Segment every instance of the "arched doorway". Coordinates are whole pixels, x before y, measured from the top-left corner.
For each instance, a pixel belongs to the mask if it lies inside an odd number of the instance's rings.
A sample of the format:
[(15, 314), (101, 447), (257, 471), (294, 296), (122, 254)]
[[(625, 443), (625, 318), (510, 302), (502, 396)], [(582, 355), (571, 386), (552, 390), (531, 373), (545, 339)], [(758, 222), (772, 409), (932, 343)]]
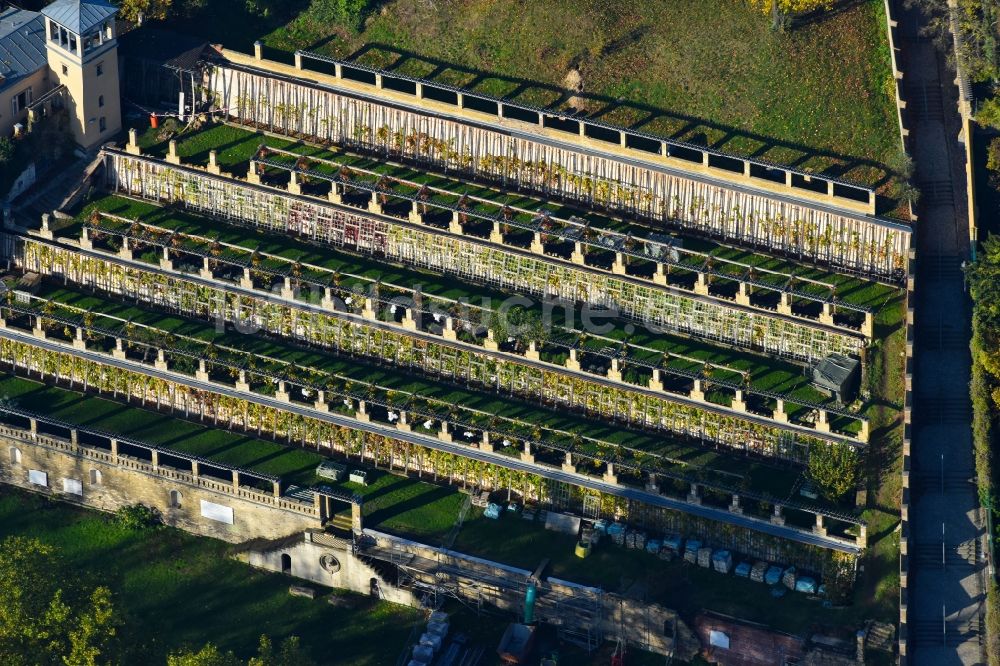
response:
[(282, 573), (287, 574), (291, 574), (292, 568), (292, 563), (291, 556), (284, 552), (281, 556), (281, 569)]
[(169, 508), (180, 508), (181, 504), (182, 496), (180, 492), (176, 490), (171, 490), (169, 494)]

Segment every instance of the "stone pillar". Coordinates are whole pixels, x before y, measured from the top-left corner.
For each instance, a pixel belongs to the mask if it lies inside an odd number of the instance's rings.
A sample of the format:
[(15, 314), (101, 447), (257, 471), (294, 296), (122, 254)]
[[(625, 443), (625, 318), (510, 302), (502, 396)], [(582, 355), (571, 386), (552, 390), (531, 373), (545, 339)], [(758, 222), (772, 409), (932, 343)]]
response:
[(696, 483), (691, 483), (689, 493), (687, 497), (688, 502), (694, 504), (698, 504), (700, 505), (702, 501), (700, 493), (700, 486)]
[(540, 232), (533, 232), (533, 238), (530, 247), (530, 251), (537, 254), (544, 255), (545, 251), (544, 245), (542, 241)]
[(155, 449), (150, 449), (151, 457), (151, 463), (154, 468), (159, 467), (159, 451)]
[(76, 428), (70, 429), (70, 441), (73, 446), (78, 446), (79, 442), (79, 431)]
[(168, 370), (168, 364), (166, 359), (164, 350), (160, 349), (157, 352), (157, 357), (154, 363), (154, 367), (159, 370), (165, 371)]
[(745, 400), (745, 392), (742, 388), (735, 391), (735, 396), (731, 404), (732, 409), (739, 412), (747, 412), (747, 404)]
[(857, 437), (858, 441), (865, 443), (869, 442), (870, 436), (870, 424), (869, 420), (865, 419), (860, 422), (860, 430)]
[(128, 238), (122, 237), (122, 246), (119, 252), (119, 256), (124, 259), (131, 261), (133, 257), (131, 246)]
[(351, 506), (352, 526), (352, 532), (359, 535), (362, 533), (363, 527), (363, 523), (362, 504), (353, 501)]
[(859, 526), (859, 535), (857, 539), (857, 545), (863, 549), (867, 548), (867, 527), (864, 523)]
[(125, 148), (126, 153), (137, 156), (141, 154), (141, 150), (138, 144), (137, 130), (133, 128), (128, 131), (128, 141)]
[(834, 323), (835, 306), (829, 302), (822, 303), (822, 311), (819, 317), (820, 323), (832, 326)]
[(815, 424), (815, 429), (820, 432), (831, 432), (831, 429), (827, 411), (819, 408), (817, 420)]
[(301, 195), (302, 193), (301, 185), (299, 181), (299, 176), (297, 172), (293, 171), (289, 172), (290, 178), (287, 187), (287, 191), (291, 194), (297, 195)]
[(646, 491), (659, 494), (659, 487), (657, 477), (655, 473), (649, 473), (646, 486)]
[(412, 331), (418, 330), (418, 324), (413, 315), (414, 311), (414, 308), (404, 308), (404, 315), (401, 322), (404, 329)]
[(731, 499), (731, 503), (728, 510), (732, 513), (739, 514), (743, 514), (743, 509), (740, 502), (740, 496), (737, 494), (733, 494)]
[(525, 441), (523, 450), (520, 455), (521, 460), (525, 462), (531, 463), (535, 462), (534, 456), (531, 450), (531, 445), (529, 441)]
[(292, 281), (291, 277), (285, 276), (283, 282), (280, 294), (282, 298), (293, 300), (295, 299), (295, 291), (292, 286)]
[(617, 358), (612, 358), (611, 365), (607, 373), (607, 377), (612, 380), (619, 381), (623, 381), (622, 373), (621, 368), (621, 361)]
[(617, 485), (618, 481), (617, 476), (614, 470), (614, 465), (611, 461), (607, 463), (607, 468), (603, 476), (603, 480), (607, 483)]
[(118, 440), (114, 438), (110, 438), (110, 448), (112, 457), (117, 464), (118, 458)]
[(321, 300), (321, 305), (324, 309), (333, 310), (335, 309), (335, 305), (333, 299), (333, 291), (331, 287), (327, 286), (328, 287), (324, 287), (324, 294)]
[(777, 309), (778, 314), (792, 315), (792, 297), (790, 293), (782, 291)]
[(379, 201), (377, 192), (372, 192), (368, 207), (369, 212), (379, 214), (383, 214), (383, 209), (381, 204)]
[(238, 391), (248, 392), (248, 394), (251, 390), (250, 384), (247, 380), (247, 376), (245, 370), (240, 370), (239, 373), (238, 379), (236, 382), (235, 386)]
[(286, 403), (290, 402), (290, 395), (287, 389), (286, 381), (282, 380), (279, 380), (277, 389), (275, 394), (275, 398), (280, 401)]
[(296, 50), (294, 54), (294, 65), (297, 70), (303, 70), (303, 60), (301, 51)]
[(49, 213), (43, 213), (41, 216), (41, 224), (40, 235), (44, 238), (51, 240), (54, 238), (53, 232), (50, 226), (50, 219), (51, 217)]
[(202, 266), (199, 272), (200, 277), (207, 279), (214, 279), (214, 274), (211, 268), (210, 263), (210, 259), (207, 257), (202, 257)]
[(366, 296), (364, 300), (364, 305), (362, 309), (362, 316), (367, 319), (376, 320), (378, 319), (378, 315), (376, 307), (376, 302), (374, 298), (370, 296)]
[(232, 470), (232, 484), (235, 490), (239, 491), (240, 483), (240, 474), (238, 470)]
[(694, 400), (705, 401), (704, 384), (702, 379), (695, 379), (693, 383), (693, 387), (690, 392), (688, 397)]
[(460, 221), (459, 212), (457, 211), (452, 211), (452, 215), (449, 224), (449, 232), (459, 235), (463, 235), (463, 228)]
[(273, 494), (275, 498), (280, 498), (282, 494), (281, 482), (280, 479), (272, 481), (272, 488)]
[(247, 176), (247, 181), (252, 184), (261, 184), (261, 179), (259, 171), (259, 165), (255, 160), (251, 160), (249, 164), (249, 168)]
[(574, 248), (571, 254), (571, 262), (578, 265), (586, 265), (585, 255), (583, 251), (583, 244), (579, 241), (574, 241)]
[(75, 327), (75, 336), (73, 340), (73, 347), (77, 349), (83, 350), (87, 349), (86, 341), (84, 335), (84, 331), (82, 327)]
[(709, 286), (708, 275), (702, 272), (698, 272), (696, 278), (693, 290), (695, 294), (704, 295), (709, 295)]
[(420, 211), (419, 204), (416, 200), (411, 203), (411, 209), (408, 215), (408, 219), (411, 223), (416, 224), (424, 224), (423, 217)]
[(627, 275), (627, 270), (628, 260), (622, 252), (616, 252), (614, 261), (612, 265), (612, 273), (618, 275)]
[(776, 399), (776, 407), (772, 413), (772, 419), (779, 422), (785, 423), (789, 422), (788, 415), (785, 411), (784, 399)]
[(38, 424), (37, 419), (33, 418), (29, 418), (29, 425), (30, 431), (33, 435), (37, 435), (38, 431)]
[(576, 473), (577, 470), (572, 458), (572, 452), (565, 452), (564, 461), (561, 466), (561, 469), (566, 472), (572, 473)]
[(256, 40), (253, 45), (254, 47), (254, 57), (258, 60), (262, 60), (262, 49), (263, 45), (260, 40)]
[(740, 282), (738, 286), (738, 291), (735, 298), (736, 304), (744, 306), (751, 306), (752, 286), (746, 282)]
[(817, 513), (815, 516), (815, 524), (813, 528), (813, 532), (819, 535), (823, 536), (827, 536), (827, 530), (824, 524), (824, 515)]
[(492, 452), (494, 448), (491, 441), (490, 434), (488, 431), (483, 431), (481, 440), (478, 445), (478, 448), (483, 451)]
[(209, 153), (209, 163), (207, 168), (208, 172), (217, 175), (221, 175), (221, 169), (218, 164), (217, 157), (217, 151), (213, 148)]
[(200, 476), (200, 471), (199, 462), (196, 460), (191, 460), (191, 472), (192, 476), (196, 478)]
[(538, 350), (537, 343), (535, 340), (531, 340), (525, 353), (525, 357), (532, 360), (540, 361), (540, 354)]
[(863, 325), (862, 323), (861, 331), (864, 336), (869, 338), (873, 337), (874, 327), (874, 315), (871, 313), (865, 313), (864, 320)]
[(488, 350), (495, 351), (499, 350), (499, 345), (495, 339), (495, 335), (492, 329), (487, 330), (487, 336), (484, 342), (484, 348)]
[(247, 289), (253, 289), (254, 287), (253, 279), (251, 275), (251, 269), (246, 267), (243, 268), (243, 273), (240, 279), (240, 287)]
[(457, 333), (455, 329), (454, 320), (451, 316), (446, 316), (442, 336), (447, 340), (457, 340)]
[(452, 442), (453, 438), (450, 429), (450, 424), (446, 421), (442, 421), (437, 436), (438, 439), (445, 442)]
[(178, 165), (180, 164), (180, 159), (177, 153), (177, 144), (175, 139), (170, 139), (168, 145), (168, 153), (165, 159), (168, 163)]
[(664, 387), (662, 379), (662, 371), (659, 367), (652, 370), (652, 376), (648, 383), (648, 387), (653, 390), (663, 391)]
[(87, 227), (83, 227), (81, 233), (81, 237), (79, 243), (80, 247), (86, 249), (92, 249), (93, 245), (89, 235), (89, 230)]
[(328, 199), (331, 203), (340, 204), (342, 203), (342, 195), (340, 191), (340, 185), (337, 183), (333, 183), (329, 192), (328, 193)]
[(370, 416), (367, 412), (366, 408), (366, 404), (364, 400), (360, 400), (355, 414), (355, 418), (360, 421), (366, 422), (370, 422)]
[(579, 359), (579, 353), (578, 349), (574, 348), (570, 349), (569, 356), (565, 363), (566, 367), (569, 369), (579, 371), (581, 370), (581, 365)]
[(404, 431), (408, 432), (412, 430), (411, 426), (408, 420), (408, 412), (401, 410), (399, 412), (399, 417), (396, 424), (396, 428), (401, 431)]
[(168, 247), (162, 247), (162, 255), (159, 264), (161, 269), (172, 271), (174, 268), (172, 260), (170, 257), (170, 252)]
[(494, 220), (490, 234), (489, 239), (491, 243), (500, 244), (504, 244), (504, 235), (503, 235), (500, 222)]
[(668, 284), (668, 277), (665, 263), (659, 262), (656, 265), (656, 269), (653, 278), (654, 283), (665, 286)]
[(773, 513), (770, 519), (770, 523), (781, 526), (785, 524), (785, 519), (783, 515), (783, 507), (779, 503), (774, 505)]
[(115, 341), (115, 347), (112, 351), (113, 358), (120, 359), (125, 359), (126, 355), (123, 344), (122, 338), (118, 337)]

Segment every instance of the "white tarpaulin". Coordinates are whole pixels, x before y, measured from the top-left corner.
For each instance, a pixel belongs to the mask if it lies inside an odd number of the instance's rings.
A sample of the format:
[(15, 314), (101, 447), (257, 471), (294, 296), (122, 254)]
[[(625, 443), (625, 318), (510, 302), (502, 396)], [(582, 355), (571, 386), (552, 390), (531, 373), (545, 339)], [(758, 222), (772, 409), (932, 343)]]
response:
[(204, 500), (201, 500), (201, 515), (209, 519), (231, 525), (234, 523), (234, 513), (232, 508)]
[(69, 494), (82, 495), (82, 484), (80, 480), (68, 478), (64, 478), (62, 481), (63, 485), (63, 492)]
[(48, 487), (47, 478), (47, 473), (37, 470), (29, 470), (28, 475), (28, 480), (31, 484)]

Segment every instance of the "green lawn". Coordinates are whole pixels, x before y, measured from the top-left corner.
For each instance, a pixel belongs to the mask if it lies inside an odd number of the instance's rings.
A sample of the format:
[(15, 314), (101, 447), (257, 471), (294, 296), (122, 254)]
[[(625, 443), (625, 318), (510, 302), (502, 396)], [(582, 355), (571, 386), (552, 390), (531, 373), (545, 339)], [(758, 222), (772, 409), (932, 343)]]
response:
[(317, 663), (351, 666), (381, 666), (394, 663), (420, 613), (412, 609), (341, 592), (334, 592), (351, 600), (353, 608), (340, 608), (327, 603), (325, 594), (313, 601), (288, 595), (289, 577), (264, 573), (228, 558), (229, 545), (211, 539), (195, 537), (171, 528), (136, 533), (116, 526), (108, 516), (0, 487), (0, 538), (15, 535), (34, 537), (58, 548), (62, 555), (90, 585), (108, 585), (113, 591), (115, 605), (126, 623), (122, 636), (128, 655), (127, 663), (164, 664), (166, 654), (187, 645), (198, 647), (210, 641), (245, 658), (255, 653), (260, 634), (267, 634), (278, 640), (296, 634)]
[[(742, 153), (819, 170), (832, 167), (857, 180), (878, 180), (883, 170), (864, 166), (865, 161), (892, 162), (901, 148), (894, 114), (885, 21), (881, 0), (867, 0), (784, 33), (771, 30), (769, 17), (736, 0), (704, 0), (696, 3), (662, 0), (639, 3), (608, 3), (595, 0), (525, 3), (512, 0), (444, 0), (425, 4), (397, 0), (379, 4), (359, 32), (310, 11), (294, 17), (307, 3), (301, 1), (256, 22), (247, 17), (240, 0), (221, 0), (188, 19), (175, 21), (176, 26), (246, 53), (260, 37), (273, 56), (288, 61), (292, 50), (305, 48), (451, 84), (536, 105), (571, 106), (605, 121)], [(582, 89), (582, 94), (569, 101), (552, 87)]]

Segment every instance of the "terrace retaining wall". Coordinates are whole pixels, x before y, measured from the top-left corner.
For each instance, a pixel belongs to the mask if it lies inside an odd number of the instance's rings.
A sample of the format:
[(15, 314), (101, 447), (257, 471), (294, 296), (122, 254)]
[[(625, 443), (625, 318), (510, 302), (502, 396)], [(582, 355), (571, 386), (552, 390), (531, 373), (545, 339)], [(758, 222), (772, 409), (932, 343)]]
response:
[[(237, 491), (225, 481), (193, 476), (188, 472), (151, 464), (147, 462), (76, 444), (66, 439), (8, 426), (0, 426), (0, 482), (95, 509), (112, 512), (126, 505), (141, 503), (159, 510), (165, 524), (202, 536), (207, 536), (234, 543), (261, 538), (272, 539), (309, 528), (321, 527), (320, 513), (308, 504), (295, 511), (255, 501), (253, 492), (246, 489)], [(232, 509), (233, 523), (228, 524), (202, 516), (202, 501)], [(64, 480), (80, 482), (79, 495), (64, 489)], [(45, 474), (45, 485), (31, 482), (31, 470)], [(171, 490), (181, 493), (176, 507), (171, 505)]]

